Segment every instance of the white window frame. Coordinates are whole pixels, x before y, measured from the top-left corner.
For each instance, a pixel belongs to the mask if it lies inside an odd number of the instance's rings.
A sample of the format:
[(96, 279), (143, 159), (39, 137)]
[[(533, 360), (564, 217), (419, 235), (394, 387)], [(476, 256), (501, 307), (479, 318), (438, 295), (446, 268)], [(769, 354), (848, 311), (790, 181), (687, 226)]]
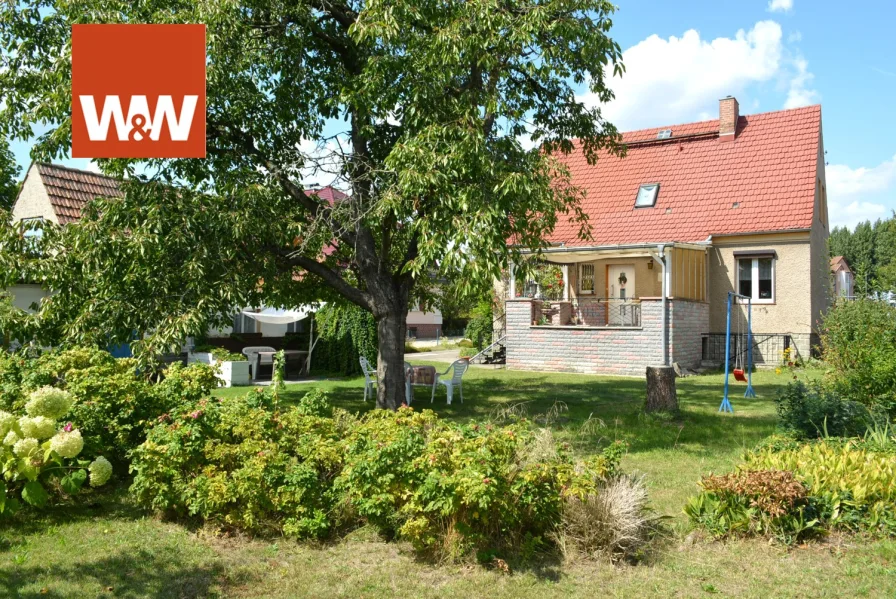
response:
[[(737, 258), (735, 272), (737, 293), (740, 293), (740, 261), (751, 261), (751, 291), (752, 293), (751, 302), (755, 304), (774, 304), (776, 300), (776, 265), (777, 259), (773, 254), (766, 256), (758, 256)], [(759, 298), (759, 260), (766, 259), (771, 260), (771, 298)]]
[[(578, 288), (580, 294), (585, 294), (594, 295), (596, 284), (596, 270), (594, 264), (580, 264), (579, 267)], [(583, 283), (586, 279), (585, 272), (585, 268), (590, 268), (591, 272), (590, 276), (592, 289), (588, 290), (583, 288)]]

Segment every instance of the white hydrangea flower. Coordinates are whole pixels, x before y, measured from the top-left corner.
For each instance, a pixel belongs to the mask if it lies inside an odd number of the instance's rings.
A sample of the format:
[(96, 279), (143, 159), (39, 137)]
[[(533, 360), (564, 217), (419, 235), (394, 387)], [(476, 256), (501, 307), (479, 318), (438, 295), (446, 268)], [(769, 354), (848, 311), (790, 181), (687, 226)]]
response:
[(13, 447), (13, 451), (17, 457), (29, 457), (38, 451), (39, 447), (39, 441), (34, 438), (25, 438), (17, 441)]
[(25, 407), (27, 414), (32, 417), (43, 416), (53, 420), (58, 420), (69, 411), (74, 401), (71, 395), (66, 391), (53, 387), (45, 386), (31, 393)]
[(20, 438), (16, 432), (12, 430), (8, 431), (3, 440), (3, 444), (9, 446), (13, 446)]
[(54, 421), (44, 416), (29, 417), (25, 416), (18, 420), (19, 427), (25, 437), (32, 437), (39, 440), (50, 439), (56, 432), (56, 425)]
[(4, 411), (0, 410), (0, 437), (4, 437), (13, 427), (16, 420), (14, 415)]
[(90, 486), (97, 487), (104, 485), (108, 481), (112, 474), (113, 469), (111, 464), (104, 456), (99, 456), (89, 465), (88, 469), (90, 473)]
[(63, 458), (73, 458), (77, 456), (83, 448), (84, 444), (81, 434), (79, 430), (74, 430), (70, 432), (60, 431), (50, 440), (50, 448)]

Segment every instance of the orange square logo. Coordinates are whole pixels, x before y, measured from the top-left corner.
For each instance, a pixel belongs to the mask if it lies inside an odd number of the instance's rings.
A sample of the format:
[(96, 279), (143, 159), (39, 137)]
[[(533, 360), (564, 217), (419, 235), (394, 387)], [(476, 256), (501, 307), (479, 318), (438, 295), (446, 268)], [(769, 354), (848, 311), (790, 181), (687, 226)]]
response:
[(204, 158), (206, 153), (206, 25), (135, 24), (119, 25), (72, 25), (72, 156), (78, 158)]

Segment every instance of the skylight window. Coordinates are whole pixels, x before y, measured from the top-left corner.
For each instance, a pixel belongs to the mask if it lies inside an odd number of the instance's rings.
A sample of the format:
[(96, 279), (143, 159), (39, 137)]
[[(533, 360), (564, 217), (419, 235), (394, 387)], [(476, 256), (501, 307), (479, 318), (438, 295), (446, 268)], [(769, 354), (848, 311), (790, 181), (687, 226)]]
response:
[(657, 135), (657, 139), (667, 139), (671, 138), (672, 134), (672, 130), (670, 129), (663, 129), (665, 130), (660, 130)]
[(659, 188), (659, 183), (653, 183), (640, 185), (635, 204), (635, 207), (652, 207), (655, 205)]

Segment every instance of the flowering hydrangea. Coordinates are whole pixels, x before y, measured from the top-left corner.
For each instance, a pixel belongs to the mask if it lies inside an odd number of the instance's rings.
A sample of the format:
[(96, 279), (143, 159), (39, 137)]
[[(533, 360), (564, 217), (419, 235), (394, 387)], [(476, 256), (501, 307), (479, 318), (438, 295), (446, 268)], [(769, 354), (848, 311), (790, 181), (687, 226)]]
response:
[(56, 433), (56, 426), (54, 421), (44, 416), (29, 417), (25, 416), (18, 420), (19, 427), (25, 437), (32, 437), (39, 440), (51, 438)]
[(57, 388), (47, 386), (36, 390), (30, 394), (29, 401), (25, 404), (25, 409), (29, 416), (43, 416), (55, 421), (65, 415), (69, 410), (74, 402), (72, 396), (67, 392)]
[(81, 434), (79, 430), (74, 430), (69, 432), (62, 431), (56, 434), (50, 441), (50, 448), (63, 458), (73, 458), (77, 456), (83, 448), (84, 444)]
[(12, 430), (8, 431), (3, 440), (3, 444), (9, 446), (13, 446), (20, 438), (16, 432)]
[(13, 451), (17, 457), (29, 457), (39, 449), (39, 441), (34, 438), (24, 438), (17, 441), (13, 447)]
[(110, 462), (104, 456), (99, 456), (89, 465), (88, 469), (90, 473), (90, 485), (94, 487), (101, 486), (107, 482), (111, 476), (113, 468)]
[(16, 419), (14, 415), (4, 411), (0, 410), (0, 437), (3, 437), (12, 429)]

